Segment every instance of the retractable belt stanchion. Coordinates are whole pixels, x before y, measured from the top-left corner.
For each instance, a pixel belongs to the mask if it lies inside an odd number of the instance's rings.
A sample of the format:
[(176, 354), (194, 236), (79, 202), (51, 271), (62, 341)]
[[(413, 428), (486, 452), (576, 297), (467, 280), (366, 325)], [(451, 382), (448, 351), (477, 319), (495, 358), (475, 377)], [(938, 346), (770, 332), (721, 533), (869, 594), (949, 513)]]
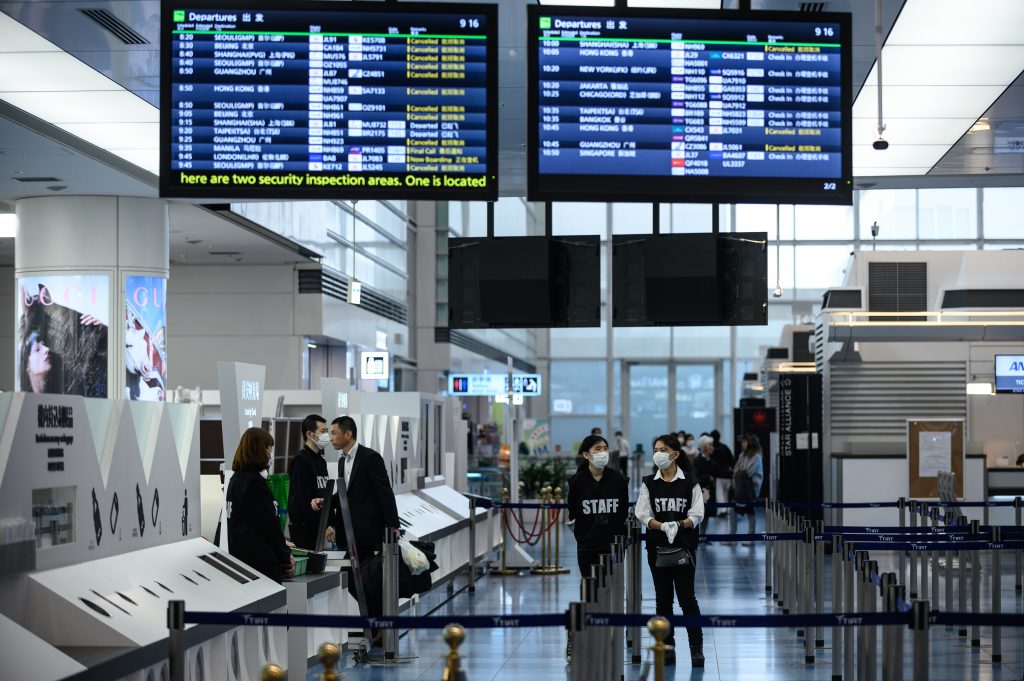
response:
[(185, 642), (184, 638), (185, 616), (185, 601), (181, 600), (168, 601), (167, 620), (169, 631), (168, 672), (170, 681), (185, 681)]
[[(815, 563), (815, 613), (819, 615), (824, 613), (825, 549), (824, 539), (820, 541), (815, 537), (813, 542)], [(815, 627), (815, 648), (825, 648), (825, 631), (823, 626)], [(824, 535), (824, 521), (815, 521), (815, 535)]]
[[(885, 640), (889, 647), (889, 662), (888, 671), (883, 667), (883, 681), (903, 681), (903, 625), (892, 626), (890, 632), (886, 635)], [(891, 613), (899, 613), (899, 603), (904, 600), (905, 588), (902, 584), (898, 584), (894, 577), (890, 572), (890, 578), (887, 582), (886, 589), (886, 610)]]
[[(842, 554), (844, 550), (842, 539), (838, 534), (833, 534), (831, 538), (832, 546), (832, 595), (831, 602), (833, 616), (842, 613)], [(843, 650), (841, 629), (837, 626), (832, 626), (832, 681), (840, 681), (842, 677), (842, 656)]]
[(458, 649), (465, 639), (465, 630), (461, 625), (452, 623), (446, 626), (443, 631), (443, 639), (449, 647), (449, 651), (446, 657), (445, 670), (441, 681), (465, 681), (465, 673), (461, 666), (460, 661), (462, 657), (458, 651)]
[[(892, 647), (892, 638), (889, 634), (890, 627), (883, 627), (881, 650), (882, 674), (883, 681), (887, 681), (891, 679), (894, 654)], [(895, 581), (895, 573), (886, 573), (880, 574), (880, 581), (879, 588), (882, 599), (882, 608), (885, 613), (893, 613), (897, 612), (894, 594), (890, 588)]]
[[(856, 553), (850, 556), (850, 550), (844, 541), (843, 555), (844, 577), (844, 612), (855, 612), (855, 593), (854, 595), (855, 580)], [(844, 677), (847, 681), (854, 681), (855, 647), (855, 629), (851, 627), (843, 627)]]
[[(909, 563), (909, 581), (908, 579), (910, 598), (917, 598), (918, 594), (918, 589), (916, 557), (915, 551), (907, 552)], [(909, 504), (910, 528), (917, 528), (918, 508), (919, 503), (915, 500), (910, 500)]]
[(475, 592), (476, 570), (476, 501), (474, 497), (469, 497), (469, 545), (468, 568), (468, 591), (471, 593)]
[[(866, 626), (866, 636), (867, 640), (865, 660), (867, 665), (866, 670), (866, 681), (877, 681), (877, 647), (878, 627), (874, 625)], [(878, 590), (871, 576), (878, 572), (878, 561), (868, 560), (865, 567), (866, 586), (866, 612), (873, 613), (877, 611)]]
[[(973, 551), (971, 558), (971, 612), (976, 615), (980, 612), (980, 594), (981, 588), (980, 551)], [(971, 647), (980, 647), (980, 626), (976, 623), (971, 626)], [(979, 522), (976, 520), (971, 520), (971, 534), (976, 535), (980, 532)]]
[[(868, 580), (866, 575), (867, 567), (867, 551), (856, 551), (856, 566), (857, 612), (865, 612), (867, 608), (866, 604)], [(857, 681), (867, 681), (867, 632), (865, 627), (857, 627)]]
[[(772, 558), (773, 554), (772, 547), (772, 542), (764, 542), (765, 552), (765, 593), (770, 595), (772, 592)], [(772, 533), (773, 519), (773, 503), (766, 499), (765, 502), (765, 534)], [(1018, 558), (1018, 584), (1020, 579), (1020, 563)], [(1019, 523), (1019, 509), (1018, 511), (1018, 525)]]
[[(899, 497), (897, 504), (899, 519), (899, 527), (903, 530), (906, 526), (906, 497)], [(906, 579), (905, 566), (905, 551), (899, 551), (898, 562), (898, 581), (902, 583)]]
[[(641, 532), (639, 523), (634, 516), (632, 520), (630, 531), (633, 540), (629, 548), (629, 583), (627, 608), (630, 614), (640, 614), (642, 607), (642, 594), (641, 589), (642, 571), (642, 555)], [(629, 637), (631, 652), (631, 663), (638, 664), (642, 661), (642, 651), (641, 634), (639, 626), (629, 627)]]
[[(398, 542), (394, 535), (396, 530), (392, 528), (386, 528), (382, 559), (383, 582), (382, 587), (383, 600), (382, 615), (386, 617), (394, 617), (398, 615), (398, 592), (399, 550)], [(398, 646), (398, 631), (391, 628), (382, 630), (382, 641), (385, 660), (395, 660)]]
[[(1024, 550), (1019, 550), (1015, 552), (1015, 592), (1020, 593), (1024, 590), (1024, 584), (1022, 584), (1022, 560), (1024, 557)], [(1022, 525), (1022, 497), (1018, 496), (1014, 500), (1015, 524), (1019, 531)]]
[(560, 565), (560, 538), (561, 514), (562, 494), (561, 487), (556, 487), (554, 493), (555, 503), (559, 508), (555, 508), (553, 521), (555, 531), (554, 552), (551, 569), (551, 573), (556, 574), (568, 574), (570, 569)]
[(915, 600), (912, 605), (912, 620), (910, 628), (913, 632), (913, 681), (929, 681), (929, 602), (925, 600)]
[[(931, 600), (935, 605), (936, 609), (940, 609), (939, 571), (939, 563), (940, 551), (930, 551), (931, 565)], [(932, 526), (936, 528), (940, 526), (939, 509), (935, 508), (932, 515)]]
[[(500, 575), (515, 575), (519, 571), (507, 567), (508, 539), (508, 515), (509, 511), (506, 507), (501, 510), (501, 528), (502, 532), (501, 551), (501, 563), (500, 568), (492, 569), (490, 573)], [(504, 488), (502, 494), (502, 502), (505, 504), (509, 503), (510, 497), (508, 488)]]
[[(1002, 528), (994, 525), (991, 529), (991, 559), (992, 563), (991, 572), (991, 608), (994, 615), (998, 616), (1001, 611), (1001, 563), (999, 550), (1002, 544)], [(993, 624), (992, 631), (992, 662), (1001, 663), (1001, 627)]]
[[(803, 563), (802, 568), (803, 578), (803, 605), (802, 609), (803, 613), (810, 614), (814, 607), (811, 602), (814, 594), (815, 577), (813, 573), (814, 559), (814, 530), (811, 522), (804, 521), (804, 536), (802, 544)], [(814, 646), (814, 626), (808, 626), (805, 630), (805, 664), (811, 664), (815, 661)]]
[[(920, 569), (920, 581), (918, 589), (918, 593), (922, 600), (927, 600), (929, 596), (928, 567), (928, 555), (922, 552), (916, 552), (918, 557), (917, 561)], [(929, 505), (926, 503), (922, 503), (918, 506), (921, 512), (921, 524), (922, 528), (927, 527), (928, 521)]]
[(657, 616), (650, 619), (647, 625), (648, 629), (655, 641), (650, 649), (653, 654), (654, 681), (665, 681), (665, 655), (667, 647), (664, 642), (671, 630), (671, 625), (667, 619), (661, 616)]
[[(945, 578), (944, 582), (945, 590), (944, 604), (947, 611), (952, 611), (954, 607), (953, 594), (953, 566), (954, 552), (949, 548), (945, 553)], [(949, 527), (954, 525), (955, 521), (955, 515), (953, 511), (947, 510), (945, 514), (945, 524)]]
[[(961, 612), (967, 612), (967, 552), (958, 549), (957, 553), (958, 573), (958, 610)], [(958, 632), (958, 637), (966, 637), (968, 632), (964, 625), (960, 625)], [(962, 515), (957, 517), (957, 524), (962, 525), (966, 524), (966, 517)]]

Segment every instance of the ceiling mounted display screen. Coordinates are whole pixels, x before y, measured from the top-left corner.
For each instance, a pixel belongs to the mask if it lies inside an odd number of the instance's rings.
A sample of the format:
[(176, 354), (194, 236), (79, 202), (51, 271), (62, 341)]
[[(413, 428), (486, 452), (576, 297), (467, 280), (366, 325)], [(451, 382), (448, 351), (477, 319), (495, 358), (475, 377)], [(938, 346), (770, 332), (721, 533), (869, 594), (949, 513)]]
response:
[(851, 32), (848, 14), (676, 10), (606, 9), (530, 6), (528, 22), (528, 193), (531, 200), (844, 204), (852, 203), (851, 100)]
[(161, 13), (161, 196), (199, 198), (496, 200), (497, 196), (497, 14), (495, 5), (331, 2), (163, 2)]

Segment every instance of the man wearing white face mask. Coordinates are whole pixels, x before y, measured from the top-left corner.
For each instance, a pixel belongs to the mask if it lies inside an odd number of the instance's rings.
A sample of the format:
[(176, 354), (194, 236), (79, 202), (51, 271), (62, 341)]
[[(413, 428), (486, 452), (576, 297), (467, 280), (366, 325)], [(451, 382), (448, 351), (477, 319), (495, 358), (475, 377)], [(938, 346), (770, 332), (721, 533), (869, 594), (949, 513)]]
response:
[[(570, 517), (575, 519), (573, 530), (577, 545), (578, 566), (583, 577), (589, 576), (591, 565), (597, 563), (601, 554), (609, 552), (614, 536), (625, 534), (625, 523), (628, 507), (628, 491), (626, 478), (614, 467), (609, 466), (609, 445), (602, 436), (592, 434), (582, 441), (578, 455), (586, 460), (586, 466), (581, 466), (570, 480), (567, 502)], [(570, 636), (566, 648), (566, 662), (570, 661), (572, 653), (572, 640)]]
[[(316, 547), (320, 512), (325, 500), (324, 493), (329, 477), (324, 451), (330, 440), (326, 420), (321, 416), (312, 413), (303, 420), (302, 427), (305, 439), (303, 448), (290, 462), (288, 471), (290, 480), (288, 506), (290, 540), (299, 548), (312, 549)], [(331, 521), (327, 531), (329, 541), (333, 538), (338, 502), (332, 497)]]

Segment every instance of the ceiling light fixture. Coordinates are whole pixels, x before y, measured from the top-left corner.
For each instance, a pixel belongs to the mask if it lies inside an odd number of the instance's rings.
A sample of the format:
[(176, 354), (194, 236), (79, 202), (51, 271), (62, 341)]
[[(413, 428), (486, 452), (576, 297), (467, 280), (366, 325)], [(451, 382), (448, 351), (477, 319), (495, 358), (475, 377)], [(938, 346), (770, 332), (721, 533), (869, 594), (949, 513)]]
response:
[(972, 382), (966, 384), (966, 394), (971, 395), (990, 395), (994, 394), (992, 383), (986, 382)]

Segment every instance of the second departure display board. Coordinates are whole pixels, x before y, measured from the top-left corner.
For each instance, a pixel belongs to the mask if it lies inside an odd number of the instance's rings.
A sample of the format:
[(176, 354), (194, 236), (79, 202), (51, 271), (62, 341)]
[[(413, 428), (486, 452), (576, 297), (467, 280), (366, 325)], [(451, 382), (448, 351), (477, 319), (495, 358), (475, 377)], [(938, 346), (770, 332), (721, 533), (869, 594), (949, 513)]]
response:
[(528, 17), (528, 193), (531, 200), (818, 203), (850, 204), (852, 200), (850, 15), (728, 11), (607, 9), (530, 6)]
[(315, 199), (334, 198), (495, 200), (497, 196), (497, 13), (494, 5), (330, 2), (177, 2), (162, 2), (161, 151), (161, 195), (166, 197)]

